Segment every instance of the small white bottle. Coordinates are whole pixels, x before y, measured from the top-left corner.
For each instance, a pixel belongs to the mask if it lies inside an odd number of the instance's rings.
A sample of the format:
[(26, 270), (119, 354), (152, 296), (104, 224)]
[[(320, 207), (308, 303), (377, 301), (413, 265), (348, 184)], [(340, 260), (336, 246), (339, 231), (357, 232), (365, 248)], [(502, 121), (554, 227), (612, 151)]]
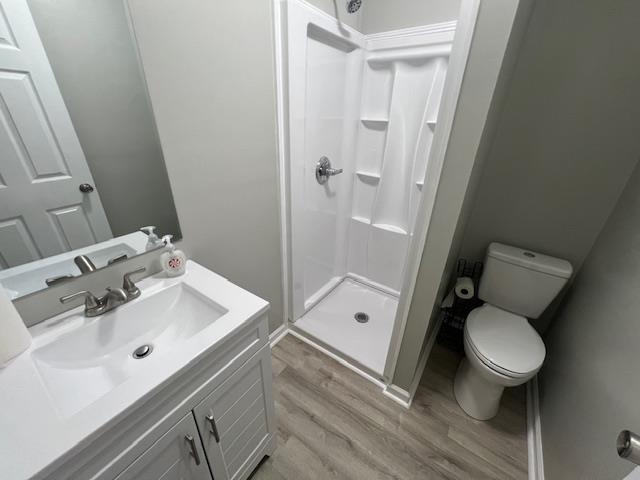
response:
[(163, 245), (163, 242), (159, 238), (155, 232), (155, 226), (147, 226), (142, 228), (141, 226), (140, 231), (144, 232), (148, 237), (147, 242), (145, 247), (145, 251), (153, 250), (158, 247)]
[(169, 250), (163, 253), (160, 258), (162, 269), (168, 276), (172, 277), (179, 276), (185, 273), (186, 269), (186, 261), (187, 263), (186, 255), (181, 250), (177, 250), (175, 246), (171, 242), (173, 235), (166, 235), (161, 238), (165, 245)]

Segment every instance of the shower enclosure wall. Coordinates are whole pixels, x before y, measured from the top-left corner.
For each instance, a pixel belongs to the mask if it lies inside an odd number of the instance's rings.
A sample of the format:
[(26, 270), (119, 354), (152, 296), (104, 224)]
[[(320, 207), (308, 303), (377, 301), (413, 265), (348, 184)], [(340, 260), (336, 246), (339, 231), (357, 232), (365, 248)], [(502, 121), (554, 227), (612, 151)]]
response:
[[(293, 329), (348, 359), (369, 374), (382, 379), (394, 325), (399, 293), (402, 287), (405, 263), (416, 222), (416, 215), (424, 186), (430, 147), (436, 126), (455, 26), (453, 22), (366, 36), (337, 22), (334, 18), (300, 0), (289, 0), (282, 3), (284, 57), (287, 68), (285, 102), (288, 169), (288, 209), (290, 233), (289, 273), (291, 286), (290, 305)], [(317, 162), (323, 157), (329, 158), (333, 168), (344, 170), (321, 185), (316, 178)]]

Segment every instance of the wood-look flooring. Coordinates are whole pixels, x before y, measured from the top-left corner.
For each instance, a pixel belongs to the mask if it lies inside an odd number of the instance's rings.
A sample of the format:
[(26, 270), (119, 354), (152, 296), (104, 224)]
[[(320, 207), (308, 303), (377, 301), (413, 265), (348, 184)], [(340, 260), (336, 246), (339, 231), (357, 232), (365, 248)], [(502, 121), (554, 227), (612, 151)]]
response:
[(460, 409), (453, 396), (452, 382), (460, 356), (435, 345), (411, 409), (406, 409), (383, 396), (378, 387), (291, 335), (287, 335), (273, 349), (274, 393), (278, 426), (278, 446), (274, 455), (263, 462), (252, 476), (252, 480), (357, 479), (527, 479), (527, 457), (524, 388), (507, 389), (499, 415), (489, 422), (474, 421)]

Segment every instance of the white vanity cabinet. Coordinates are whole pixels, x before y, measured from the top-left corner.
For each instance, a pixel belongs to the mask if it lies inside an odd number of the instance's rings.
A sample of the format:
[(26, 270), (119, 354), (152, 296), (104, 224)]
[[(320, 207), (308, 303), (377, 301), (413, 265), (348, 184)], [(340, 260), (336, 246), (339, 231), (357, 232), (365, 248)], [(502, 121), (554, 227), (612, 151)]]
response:
[[(245, 480), (265, 455), (271, 455), (276, 445), (267, 302), (190, 260), (185, 274), (179, 277), (153, 276), (138, 282), (142, 294), (136, 299), (101, 317), (87, 320), (81, 307), (32, 327), (33, 344), (0, 373), (0, 480), (178, 480)], [(137, 359), (132, 353), (146, 345), (151, 346), (149, 355)]]
[(269, 452), (269, 442), (273, 440), (274, 426), (273, 399), (271, 389), (271, 362), (269, 345), (265, 345), (252, 357), (178, 422), (118, 476), (116, 480), (236, 480), (246, 479), (265, 454)]
[(245, 480), (265, 456), (272, 453), (276, 445), (271, 363), (267, 316), (264, 310), (255, 318), (244, 322), (242, 326), (193, 361), (175, 376), (122, 415), (120, 420), (104, 431), (73, 456), (46, 472), (32, 478), (39, 480), (173, 480)]
[(149, 480), (153, 479), (172, 480), (211, 480), (211, 475), (204, 456), (197, 429), (192, 414), (188, 414), (159, 439), (156, 443), (115, 479), (118, 480)]
[(255, 458), (254, 452), (262, 451), (270, 438), (270, 433), (274, 431), (273, 419), (274, 415), (271, 388), (271, 368), (270, 349), (265, 347), (237, 372), (200, 403), (193, 411), (214, 478), (234, 480), (246, 477), (254, 468), (250, 460)]

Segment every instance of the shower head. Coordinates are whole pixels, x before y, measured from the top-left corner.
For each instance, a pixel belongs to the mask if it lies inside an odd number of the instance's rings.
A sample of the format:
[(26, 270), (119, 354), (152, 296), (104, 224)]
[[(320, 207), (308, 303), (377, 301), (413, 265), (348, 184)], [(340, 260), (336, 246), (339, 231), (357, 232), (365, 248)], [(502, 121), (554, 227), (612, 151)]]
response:
[(346, 6), (348, 13), (352, 14), (357, 12), (360, 8), (362, 3), (362, 0), (347, 0)]

